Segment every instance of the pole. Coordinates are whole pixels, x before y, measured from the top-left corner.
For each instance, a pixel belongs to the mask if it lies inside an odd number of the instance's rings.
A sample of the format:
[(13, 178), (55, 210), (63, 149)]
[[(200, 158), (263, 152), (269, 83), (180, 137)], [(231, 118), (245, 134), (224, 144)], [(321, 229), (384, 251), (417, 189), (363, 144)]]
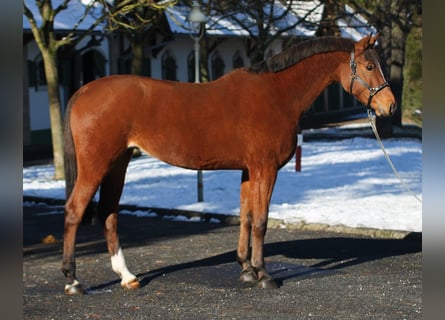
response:
[[(195, 69), (195, 83), (200, 83), (200, 57), (199, 52), (200, 48), (199, 41), (203, 37), (205, 30), (205, 25), (207, 18), (202, 12), (199, 4), (197, 0), (193, 1), (190, 13), (187, 19), (190, 24), (190, 35), (194, 42)], [(203, 202), (203, 182), (202, 171), (198, 169), (197, 174), (197, 202)], [(197, 35), (193, 35), (193, 24), (199, 28)]]
[[(200, 83), (200, 74), (199, 70), (200, 66), (200, 61), (199, 52), (200, 48), (199, 43), (200, 37), (194, 37), (194, 43), (195, 65), (195, 83)], [(201, 170), (197, 170), (197, 201), (199, 202), (203, 202), (203, 175)]]

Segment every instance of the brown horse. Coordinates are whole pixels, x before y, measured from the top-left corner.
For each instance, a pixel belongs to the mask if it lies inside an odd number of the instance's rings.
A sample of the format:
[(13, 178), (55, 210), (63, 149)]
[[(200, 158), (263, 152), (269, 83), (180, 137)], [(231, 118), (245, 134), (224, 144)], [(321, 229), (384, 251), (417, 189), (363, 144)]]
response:
[(377, 37), (370, 35), (357, 42), (348, 39), (328, 37), (305, 41), (271, 58), (249, 68), (237, 69), (213, 82), (200, 84), (165, 81), (130, 75), (110, 76), (88, 83), (77, 91), (70, 100), (65, 123), (67, 194), (62, 270), (67, 281), (64, 291), (68, 294), (85, 293), (75, 276), (75, 239), (77, 230), (96, 191), (101, 187), (97, 213), (103, 226), (113, 270), (121, 277), (121, 285), (125, 288), (136, 288), (140, 286), (138, 279), (127, 269), (117, 234), (118, 205), (124, 183), (126, 169), (132, 155), (132, 149), (137, 146), (154, 157), (173, 165), (191, 169), (213, 170), (220, 169), (237, 169), (242, 171), (240, 198), (240, 233), (236, 259), (242, 266), (241, 281), (257, 282), (260, 287), (276, 287), (276, 283), (266, 271), (263, 254), (263, 246), (268, 217), (269, 205), (278, 170), (290, 160), (296, 147), (296, 136), (301, 115), (330, 83), (337, 82), (379, 116), (389, 116), (394, 113), (396, 106), (394, 97), (382, 73), (374, 47)]

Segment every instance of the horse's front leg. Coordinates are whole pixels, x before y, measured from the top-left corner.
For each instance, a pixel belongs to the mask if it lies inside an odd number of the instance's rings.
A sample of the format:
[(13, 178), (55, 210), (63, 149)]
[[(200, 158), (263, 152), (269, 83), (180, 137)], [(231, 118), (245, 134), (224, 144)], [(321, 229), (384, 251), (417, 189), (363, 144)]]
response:
[(238, 244), (237, 255), (237, 260), (242, 267), (242, 269), (240, 277), (241, 281), (250, 283), (258, 281), (257, 275), (251, 266), (250, 259), (250, 248), (251, 226), (251, 218), (252, 210), (250, 198), (250, 188), (249, 175), (247, 170), (242, 171), (242, 180), (240, 190), (240, 232)]
[(251, 264), (258, 277), (258, 285), (262, 288), (277, 288), (278, 286), (274, 280), (266, 271), (264, 260), (264, 254), (263, 250), (264, 246), (264, 238), (266, 233), (270, 200), (272, 195), (273, 188), (276, 180), (277, 170), (270, 168), (250, 172), (250, 188), (252, 203), (252, 243)]

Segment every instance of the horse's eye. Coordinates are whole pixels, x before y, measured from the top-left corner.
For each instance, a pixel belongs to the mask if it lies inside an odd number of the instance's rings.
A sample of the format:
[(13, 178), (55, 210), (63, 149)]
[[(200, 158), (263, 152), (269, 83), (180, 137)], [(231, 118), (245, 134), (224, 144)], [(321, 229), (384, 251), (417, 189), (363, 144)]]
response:
[(372, 71), (374, 69), (374, 65), (372, 64), (368, 64), (367, 66), (366, 64), (366, 68), (368, 71)]

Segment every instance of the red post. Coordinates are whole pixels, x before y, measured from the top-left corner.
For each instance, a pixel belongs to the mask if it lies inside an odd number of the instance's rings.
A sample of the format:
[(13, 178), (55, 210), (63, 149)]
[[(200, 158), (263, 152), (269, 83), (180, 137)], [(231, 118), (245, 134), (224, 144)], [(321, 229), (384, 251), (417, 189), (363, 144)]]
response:
[(295, 153), (295, 170), (296, 172), (300, 172), (301, 170), (301, 160), (302, 150), (303, 136), (300, 132), (297, 136), (297, 145)]

